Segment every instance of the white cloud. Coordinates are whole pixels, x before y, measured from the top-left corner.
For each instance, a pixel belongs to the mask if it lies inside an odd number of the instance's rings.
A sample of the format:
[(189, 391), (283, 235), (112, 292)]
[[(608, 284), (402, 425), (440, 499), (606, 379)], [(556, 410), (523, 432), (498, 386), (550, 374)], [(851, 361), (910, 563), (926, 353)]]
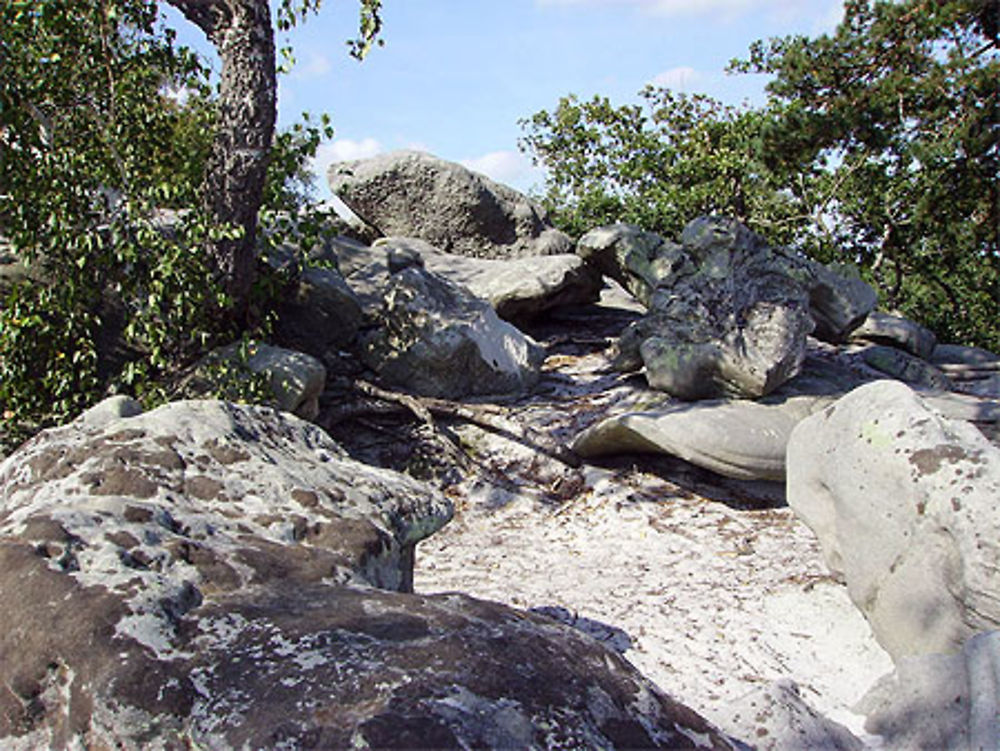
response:
[(498, 182), (520, 188), (539, 176), (538, 172), (529, 159), (519, 151), (507, 150), (489, 152), (478, 157), (461, 160), (461, 164), (470, 169), (483, 174)]
[(298, 61), (292, 69), (291, 74), (293, 78), (300, 80), (321, 77), (332, 71), (332, 63), (329, 57), (324, 54), (318, 53), (310, 53), (304, 60)]
[(176, 86), (169, 84), (160, 89), (161, 95), (168, 99), (175, 101), (178, 105), (182, 107), (186, 105), (193, 91), (191, 88), (182, 85)]
[(329, 166), (336, 162), (369, 158), (381, 153), (384, 149), (378, 140), (369, 137), (359, 140), (345, 139), (338, 139), (319, 145), (314, 161), (314, 172), (324, 175)]
[(692, 68), (688, 66), (680, 66), (662, 72), (653, 77), (650, 82), (654, 86), (667, 88), (682, 92), (689, 91), (691, 86), (698, 83), (702, 79), (702, 75)]

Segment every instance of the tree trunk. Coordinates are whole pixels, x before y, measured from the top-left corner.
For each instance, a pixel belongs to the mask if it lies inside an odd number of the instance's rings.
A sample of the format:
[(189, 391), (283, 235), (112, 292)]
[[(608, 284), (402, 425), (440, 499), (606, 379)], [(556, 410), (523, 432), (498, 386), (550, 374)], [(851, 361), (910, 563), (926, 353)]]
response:
[(168, 0), (189, 20), (199, 26), (216, 48), (222, 61), (219, 113), (212, 153), (206, 175), (204, 203), (213, 219), (243, 229), (240, 239), (216, 241), (210, 248), (223, 288), (232, 298), (236, 322), (245, 323), (255, 271), (255, 239), (258, 212), (261, 204), (276, 115), (276, 80), (274, 34), (267, 0)]

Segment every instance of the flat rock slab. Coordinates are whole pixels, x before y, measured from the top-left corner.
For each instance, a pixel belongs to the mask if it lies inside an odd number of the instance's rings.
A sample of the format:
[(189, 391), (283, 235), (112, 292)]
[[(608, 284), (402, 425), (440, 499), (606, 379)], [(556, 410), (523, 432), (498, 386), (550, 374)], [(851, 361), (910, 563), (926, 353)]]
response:
[(894, 315), (879, 311), (872, 311), (861, 325), (851, 333), (851, 338), (873, 342), (899, 348), (922, 359), (929, 359), (934, 351), (937, 343), (936, 336), (927, 328), (901, 316)]
[(628, 413), (608, 418), (580, 434), (572, 444), (573, 450), (584, 458), (631, 452), (654, 452), (672, 455), (727, 477), (748, 480), (785, 480), (785, 452), (789, 436), (798, 422), (832, 402), (830, 397), (798, 396), (767, 404), (742, 400), (715, 400), (671, 405), (659, 410)]

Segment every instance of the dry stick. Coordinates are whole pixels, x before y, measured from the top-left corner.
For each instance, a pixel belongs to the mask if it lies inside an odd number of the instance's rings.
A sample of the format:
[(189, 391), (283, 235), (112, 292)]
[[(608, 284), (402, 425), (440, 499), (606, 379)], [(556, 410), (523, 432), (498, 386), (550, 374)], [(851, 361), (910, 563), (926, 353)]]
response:
[(383, 389), (365, 381), (357, 381), (355, 384), (359, 391), (369, 396), (399, 404), (407, 408), (422, 421), (433, 427), (432, 413), (465, 420), (519, 443), (559, 461), (572, 468), (579, 468), (582, 463), (579, 457), (567, 447), (529, 428), (523, 428), (505, 417), (505, 409), (492, 405), (479, 405), (463, 404), (437, 398), (421, 397)]
[(384, 390), (366, 382), (360, 381), (355, 384), (358, 390), (383, 403), (366, 401), (349, 405), (342, 405), (324, 412), (317, 421), (319, 425), (328, 428), (340, 421), (351, 419), (357, 420), (365, 415), (378, 414), (397, 414), (402, 410), (412, 414), (427, 427), (435, 441), (449, 458), (466, 471), (475, 471), (488, 478), (491, 483), (510, 492), (517, 492), (521, 490), (518, 485), (486, 465), (474, 459), (444, 430), (437, 426), (430, 411), (420, 403), (420, 399), (407, 394)]

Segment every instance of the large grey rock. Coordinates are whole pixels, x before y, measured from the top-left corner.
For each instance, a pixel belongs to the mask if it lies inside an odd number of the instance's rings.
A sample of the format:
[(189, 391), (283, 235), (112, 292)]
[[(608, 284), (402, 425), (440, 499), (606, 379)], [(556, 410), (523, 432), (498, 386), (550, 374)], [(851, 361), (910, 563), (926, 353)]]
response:
[(754, 398), (767, 394), (797, 374), (806, 351), (806, 339), (814, 325), (809, 313), (807, 291), (785, 273), (763, 241), (738, 222), (720, 218), (701, 218), (687, 225), (682, 236), (683, 260), (670, 264), (671, 273), (661, 278), (649, 297), (650, 313), (624, 331), (618, 345), (617, 366), (625, 370), (644, 365), (648, 382), (653, 387), (688, 400), (729, 396)]
[(732, 748), (728, 742), (699, 716), (663, 694), (618, 655), (556, 621), (458, 595), (426, 597), (409, 594), (414, 545), (446, 522), (452, 507), (437, 491), (406, 477), (353, 462), (319, 429), (283, 413), (216, 402), (183, 402), (95, 427), (83, 420), (40, 434), (0, 465), (0, 683), (0, 746), (6, 749), (351, 748), (588, 747)]
[(520, 393), (537, 383), (544, 352), (542, 348), (510, 324), (501, 320), (491, 306), (464, 288), (415, 265), (391, 275), (382, 293), (382, 306), (375, 315), (375, 327), (362, 341), (361, 359), (386, 383), (421, 395), (456, 399), (472, 395)]
[(395, 151), (368, 159), (337, 163), (331, 166), (328, 175), (331, 190), (357, 215), (385, 234), (422, 238), (445, 252), (484, 258), (537, 256), (572, 252), (573, 244), (569, 237), (552, 227), (543, 209), (518, 192), (459, 165), (416, 151)]
[(862, 386), (821, 412), (803, 420), (793, 431), (788, 446), (787, 498), (790, 505), (818, 536), (828, 567), (845, 578), (850, 596), (867, 618), (878, 641), (893, 658), (958, 650), (971, 634), (1000, 627), (1000, 504), (1000, 452), (970, 423), (944, 418), (905, 385), (888, 380)]
[[(653, 298), (657, 287), (671, 288), (686, 277), (707, 270), (709, 277), (719, 278), (731, 266), (731, 262), (709, 248), (715, 240), (704, 246), (703, 239), (733, 235), (736, 223), (730, 220), (702, 217), (689, 225), (681, 245), (632, 225), (618, 224), (597, 228), (584, 235), (577, 244), (577, 253), (605, 275), (617, 281), (647, 307), (654, 307)], [(767, 248), (757, 239), (752, 240), (744, 228), (732, 241), (747, 246), (754, 244), (755, 264), (767, 263), (770, 273), (787, 276), (807, 297), (810, 314), (815, 322), (814, 336), (827, 341), (840, 342), (863, 321), (877, 303), (877, 294), (851, 267), (835, 264), (825, 265), (781, 248)]]
[(936, 336), (929, 329), (904, 317), (879, 311), (872, 311), (861, 325), (852, 332), (851, 338), (896, 347), (925, 360), (929, 359), (934, 351), (937, 343)]
[(857, 706), (867, 716), (866, 731), (882, 736), (886, 748), (924, 750), (976, 751), (1000, 748), (1000, 632), (992, 631), (972, 636), (957, 654), (935, 654), (899, 659), (895, 671), (878, 682)]

